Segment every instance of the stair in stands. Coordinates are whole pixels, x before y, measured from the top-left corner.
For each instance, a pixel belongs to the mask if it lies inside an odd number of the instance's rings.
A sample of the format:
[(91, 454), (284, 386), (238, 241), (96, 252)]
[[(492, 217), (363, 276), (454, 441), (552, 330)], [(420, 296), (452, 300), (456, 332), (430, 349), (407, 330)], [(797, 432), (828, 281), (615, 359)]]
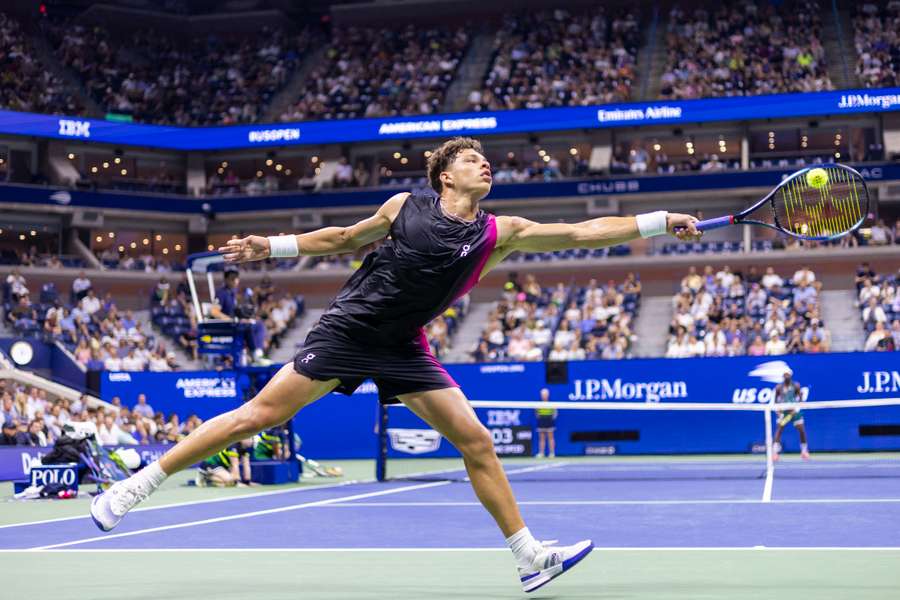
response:
[(80, 78), (71, 70), (66, 67), (57, 57), (51, 44), (39, 29), (23, 23), (30, 35), (31, 46), (41, 64), (64, 83), (71, 94), (76, 97), (85, 108), (86, 116), (96, 118), (104, 118), (106, 113), (105, 109), (91, 97)]
[(492, 302), (471, 302), (468, 313), (451, 339), (451, 347), (442, 362), (449, 363), (462, 363), (473, 362), (469, 353), (475, 346), (487, 324), (488, 318), (496, 303)]
[(668, 19), (666, 13), (660, 14), (660, 8), (656, 7), (650, 21), (644, 43), (638, 52), (636, 68), (636, 76), (637, 80), (632, 90), (632, 100), (650, 101), (658, 99), (661, 86), (660, 79), (667, 62), (666, 33), (668, 24)]
[(468, 49), (461, 60), (456, 72), (454, 79), (447, 90), (442, 109), (445, 112), (456, 112), (468, 110), (468, 94), (475, 89), (480, 89), (488, 69), (490, 67), (493, 50), (494, 32), (482, 30), (474, 33)]
[(836, 89), (845, 89), (859, 87), (859, 82), (856, 77), (855, 72), (857, 56), (853, 39), (853, 28), (849, 13), (845, 10), (834, 11), (829, 7), (822, 16), (822, 42), (828, 67), (828, 74)]
[(668, 327), (672, 317), (672, 296), (667, 296), (643, 297), (641, 310), (636, 319), (633, 329), (638, 338), (634, 344), (632, 352), (633, 357), (660, 357), (665, 355), (668, 333)]
[[(306, 56), (282, 89), (276, 94), (263, 112), (261, 122), (279, 122), (284, 111), (298, 99), (312, 70), (317, 66), (322, 65), (328, 48), (327, 42), (323, 40), (318, 47)], [(315, 44), (310, 45), (315, 48)]]
[(861, 321), (860, 311), (855, 305), (856, 295), (855, 288), (850, 290), (822, 290), (821, 295), (821, 315), (825, 328), (829, 330), (831, 335), (831, 351), (838, 352), (845, 352), (862, 351), (865, 340), (865, 333)]

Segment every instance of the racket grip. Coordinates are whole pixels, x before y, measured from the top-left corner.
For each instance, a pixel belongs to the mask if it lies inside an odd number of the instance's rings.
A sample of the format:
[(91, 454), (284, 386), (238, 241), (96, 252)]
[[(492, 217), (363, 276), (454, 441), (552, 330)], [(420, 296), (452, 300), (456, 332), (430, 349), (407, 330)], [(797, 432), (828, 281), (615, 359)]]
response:
[(734, 216), (731, 215), (710, 219), (700, 221), (696, 223), (696, 226), (699, 231), (703, 231), (720, 228), (734, 224)]

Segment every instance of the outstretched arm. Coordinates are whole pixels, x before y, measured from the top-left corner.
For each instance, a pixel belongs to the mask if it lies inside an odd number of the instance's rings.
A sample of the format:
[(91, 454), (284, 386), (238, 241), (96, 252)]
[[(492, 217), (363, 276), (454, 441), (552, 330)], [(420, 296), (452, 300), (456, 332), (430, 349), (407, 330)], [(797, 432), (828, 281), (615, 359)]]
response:
[[(410, 193), (405, 192), (395, 195), (382, 205), (374, 215), (347, 227), (327, 227), (307, 233), (294, 236), (300, 254), (314, 256), (347, 253), (387, 236), (391, 225)], [(267, 237), (253, 235), (240, 239), (230, 240), (223, 246), (218, 249), (229, 263), (238, 263), (265, 259), (272, 256), (270, 241)]]
[[(573, 248), (594, 248), (617, 245), (639, 238), (642, 233), (639, 227), (637, 217), (603, 217), (573, 224), (560, 223), (546, 224), (537, 223), (520, 217), (498, 217), (498, 247), (510, 252), (515, 250), (524, 251), (552, 251)], [(698, 220), (693, 216), (669, 212), (666, 216), (666, 231), (681, 239), (689, 239), (700, 235), (695, 225)]]

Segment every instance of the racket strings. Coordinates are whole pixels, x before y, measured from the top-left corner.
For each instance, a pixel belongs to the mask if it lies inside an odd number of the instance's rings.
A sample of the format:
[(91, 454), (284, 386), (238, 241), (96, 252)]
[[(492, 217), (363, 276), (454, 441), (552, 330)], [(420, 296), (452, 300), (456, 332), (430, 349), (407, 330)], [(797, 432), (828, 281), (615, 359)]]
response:
[(806, 182), (804, 177), (794, 177), (782, 185), (780, 192), (773, 199), (774, 218), (777, 226), (798, 236), (824, 238), (840, 235), (852, 229), (862, 221), (865, 215), (867, 195), (864, 187), (855, 174), (840, 168), (829, 167), (824, 169), (828, 176), (827, 183), (819, 187), (813, 187)]

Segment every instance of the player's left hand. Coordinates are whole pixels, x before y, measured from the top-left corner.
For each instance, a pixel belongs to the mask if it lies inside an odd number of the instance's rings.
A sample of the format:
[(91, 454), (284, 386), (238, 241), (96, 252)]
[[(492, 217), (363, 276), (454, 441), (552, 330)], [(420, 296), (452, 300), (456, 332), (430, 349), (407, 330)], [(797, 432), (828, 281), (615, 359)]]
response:
[(692, 241), (700, 238), (703, 233), (696, 228), (698, 220), (696, 217), (690, 215), (677, 213), (668, 213), (667, 218), (667, 229), (670, 234), (683, 241)]
[(218, 251), (223, 254), (226, 262), (231, 263), (237, 263), (260, 260), (268, 258), (270, 254), (269, 240), (265, 237), (252, 235), (239, 239), (231, 239), (227, 241), (225, 245), (219, 248)]

